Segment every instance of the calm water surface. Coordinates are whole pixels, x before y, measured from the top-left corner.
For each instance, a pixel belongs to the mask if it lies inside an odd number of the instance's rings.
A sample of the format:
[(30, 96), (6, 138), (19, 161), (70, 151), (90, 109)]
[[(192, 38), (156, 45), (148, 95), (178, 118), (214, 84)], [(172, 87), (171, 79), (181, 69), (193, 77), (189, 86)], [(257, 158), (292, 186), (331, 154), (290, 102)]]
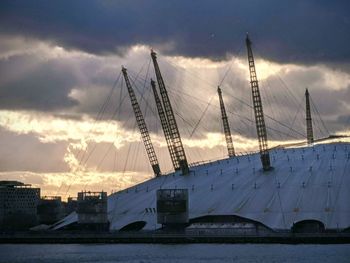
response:
[(195, 244), (167, 245), (123, 244), (101, 245), (88, 245), (70, 244), (68, 245), (0, 245), (0, 262), (12, 263), (21, 262), (48, 262), (52, 263), (65, 262), (101, 262), (105, 263), (116, 262), (138, 263), (157, 262), (323, 262), (350, 263), (350, 245), (277, 245), (273, 244), (269, 245), (244, 244), (240, 245), (230, 244)]

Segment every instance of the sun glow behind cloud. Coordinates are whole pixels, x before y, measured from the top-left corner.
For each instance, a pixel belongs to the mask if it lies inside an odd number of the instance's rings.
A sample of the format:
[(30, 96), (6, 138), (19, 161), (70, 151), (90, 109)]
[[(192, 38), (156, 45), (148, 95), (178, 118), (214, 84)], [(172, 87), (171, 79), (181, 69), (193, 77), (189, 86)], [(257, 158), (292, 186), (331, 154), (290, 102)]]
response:
[(151, 178), (151, 175), (137, 172), (123, 172), (125, 173), (117, 172), (86, 172), (82, 175), (74, 173), (37, 173), (25, 171), (18, 172), (0, 172), (0, 176), (1, 180), (16, 180), (33, 185), (31, 186), (41, 188), (41, 196), (61, 195), (65, 199), (70, 196), (75, 198), (78, 191), (87, 190), (106, 191), (109, 193), (122, 190)]

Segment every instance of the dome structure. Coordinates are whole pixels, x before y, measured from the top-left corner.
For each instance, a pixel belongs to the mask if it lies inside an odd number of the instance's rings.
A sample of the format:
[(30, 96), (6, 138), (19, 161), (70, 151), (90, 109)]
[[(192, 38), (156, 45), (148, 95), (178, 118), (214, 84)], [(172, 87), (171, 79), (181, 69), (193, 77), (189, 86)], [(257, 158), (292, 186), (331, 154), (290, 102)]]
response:
[[(178, 172), (156, 177), (127, 189), (111, 194), (108, 198), (108, 217), (111, 230), (120, 230), (126, 228), (132, 224), (141, 225), (143, 230), (152, 230), (162, 227), (157, 223), (156, 194), (157, 189), (187, 189), (189, 198), (189, 218), (190, 222), (198, 218), (208, 216), (235, 216), (259, 223), (273, 230), (292, 230), (294, 225), (304, 221), (308, 222), (315, 221), (322, 223), (325, 229), (342, 230), (350, 227), (350, 207), (347, 202), (350, 198), (350, 143), (342, 142), (335, 142), (295, 148), (278, 148), (270, 150), (272, 170), (263, 172), (259, 153), (248, 154), (191, 166), (189, 175), (182, 175)], [(76, 221), (76, 214), (72, 214), (55, 225), (53, 229), (59, 229)]]

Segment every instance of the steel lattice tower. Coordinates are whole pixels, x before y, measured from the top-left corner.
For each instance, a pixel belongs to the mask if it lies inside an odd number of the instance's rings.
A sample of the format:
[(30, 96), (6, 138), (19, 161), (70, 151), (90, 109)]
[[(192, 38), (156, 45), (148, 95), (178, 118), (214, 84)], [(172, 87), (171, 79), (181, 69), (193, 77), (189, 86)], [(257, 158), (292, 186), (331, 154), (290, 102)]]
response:
[(231, 133), (227, 116), (225, 108), (224, 103), (222, 96), (222, 92), (219, 86), (217, 90), (218, 92), (221, 112), (223, 124), (225, 136), (228, 152), (229, 157), (233, 157), (235, 156), (235, 152), (232, 139)]
[(253, 52), (251, 47), (251, 43), (252, 44), (247, 34), (246, 41), (247, 51), (248, 55), (248, 59), (250, 75), (250, 80), (252, 91), (253, 104), (256, 123), (257, 132), (259, 143), (260, 155), (264, 171), (270, 170), (271, 167), (270, 162), (270, 158), (268, 149), (268, 145), (266, 127), (264, 119), (263, 109), (256, 72), (254, 59)]
[(310, 101), (310, 96), (307, 88), (305, 92), (306, 104), (306, 122), (307, 138), (307, 142), (309, 145), (313, 143), (314, 139), (313, 134), (312, 120), (311, 116)]
[(136, 119), (141, 135), (148, 157), (154, 173), (157, 177), (161, 175), (161, 173), (158, 161), (149, 133), (142, 113), (138, 102), (136, 98), (135, 93), (130, 83), (126, 68), (122, 67), (122, 71), (128, 91), (130, 98), (132, 107), (135, 114)]
[(173, 144), (178, 160), (180, 167), (182, 171), (183, 175), (189, 174), (189, 169), (187, 160), (183, 146), (178, 128), (172, 107), (169, 98), (165, 85), (164, 81), (161, 74), (157, 60), (156, 54), (152, 49), (151, 55), (159, 88), (161, 97), (162, 99), (164, 108), (168, 123)]
[(160, 99), (156, 88), (156, 84), (154, 80), (151, 79), (151, 86), (153, 91), (156, 104), (159, 116), (164, 134), (168, 148), (173, 166), (175, 170), (175, 171), (180, 169), (180, 167), (176, 153), (174, 148), (170, 131), (165, 113)]

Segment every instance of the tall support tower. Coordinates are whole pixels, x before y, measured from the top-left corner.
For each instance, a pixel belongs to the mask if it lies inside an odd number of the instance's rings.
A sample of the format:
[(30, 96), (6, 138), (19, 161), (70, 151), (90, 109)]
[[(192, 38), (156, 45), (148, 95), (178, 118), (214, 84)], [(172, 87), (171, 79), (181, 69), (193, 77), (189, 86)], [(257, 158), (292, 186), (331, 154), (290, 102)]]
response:
[(266, 127), (264, 119), (263, 108), (260, 94), (255, 65), (253, 53), (251, 46), (252, 44), (247, 34), (246, 40), (246, 44), (248, 56), (249, 69), (250, 73), (250, 80), (252, 91), (253, 104), (256, 123), (257, 132), (259, 143), (260, 155), (263, 168), (264, 171), (267, 171), (271, 169), (269, 152), (268, 149), (268, 145)]
[(227, 116), (225, 108), (224, 103), (222, 96), (222, 92), (220, 87), (218, 85), (218, 89), (217, 89), (219, 97), (220, 105), (221, 112), (224, 130), (225, 136), (228, 152), (229, 157), (233, 157), (235, 156), (235, 152), (232, 139), (231, 133)]
[(162, 77), (157, 60), (156, 53), (151, 49), (151, 55), (153, 62), (158, 84), (160, 90), (160, 94), (162, 99), (164, 108), (168, 123), (173, 143), (174, 148), (177, 156), (180, 167), (182, 171), (183, 175), (187, 175), (189, 173), (189, 169), (187, 160), (183, 146), (178, 128), (174, 114), (168, 95), (163, 78)]
[(310, 96), (307, 88), (305, 93), (306, 103), (306, 118), (307, 136), (307, 142), (309, 145), (313, 143), (314, 139), (313, 134), (312, 120), (311, 116), (310, 101)]
[(141, 133), (141, 135), (148, 157), (154, 173), (157, 177), (161, 175), (161, 173), (158, 161), (149, 133), (142, 113), (138, 102), (136, 98), (135, 93), (130, 83), (126, 68), (122, 67), (122, 71), (128, 91), (133, 109), (139, 129)]
[(169, 126), (161, 101), (156, 88), (156, 84), (154, 80), (151, 79), (151, 86), (153, 91), (156, 104), (159, 116), (164, 134), (168, 148), (173, 166), (175, 170), (175, 171), (180, 170), (180, 167), (176, 153), (174, 148), (172, 139)]

